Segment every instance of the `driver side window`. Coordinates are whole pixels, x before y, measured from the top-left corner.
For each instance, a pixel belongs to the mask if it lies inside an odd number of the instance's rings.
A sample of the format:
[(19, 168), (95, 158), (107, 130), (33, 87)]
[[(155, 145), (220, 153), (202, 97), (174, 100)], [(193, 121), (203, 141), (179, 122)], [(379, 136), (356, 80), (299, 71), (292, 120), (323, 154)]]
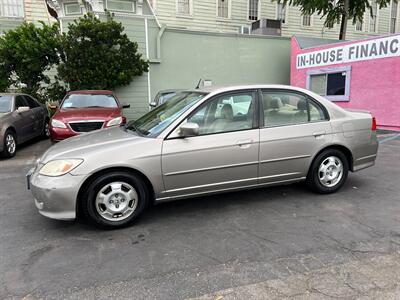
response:
[(255, 97), (253, 92), (244, 92), (239, 93), (232, 93), (216, 97), (199, 108), (187, 121), (199, 124), (199, 135), (203, 135), (235, 131), (251, 129), (253, 126), (254, 99)]
[(16, 110), (20, 107), (27, 107), (28, 105), (25, 100), (22, 96), (16, 96), (15, 101), (15, 110)]

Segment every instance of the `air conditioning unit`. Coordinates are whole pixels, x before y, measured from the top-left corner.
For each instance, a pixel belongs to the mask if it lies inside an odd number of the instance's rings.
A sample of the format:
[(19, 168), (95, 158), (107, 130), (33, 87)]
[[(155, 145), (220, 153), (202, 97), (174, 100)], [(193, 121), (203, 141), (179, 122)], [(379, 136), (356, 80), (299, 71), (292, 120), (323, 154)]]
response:
[(242, 34), (251, 34), (251, 27), (247, 25), (242, 25), (244, 26), (240, 26), (239, 29), (239, 33)]
[(252, 23), (251, 28), (251, 33), (254, 34), (271, 35), (280, 36), (281, 34), (281, 21), (279, 20), (265, 19), (261, 19)]

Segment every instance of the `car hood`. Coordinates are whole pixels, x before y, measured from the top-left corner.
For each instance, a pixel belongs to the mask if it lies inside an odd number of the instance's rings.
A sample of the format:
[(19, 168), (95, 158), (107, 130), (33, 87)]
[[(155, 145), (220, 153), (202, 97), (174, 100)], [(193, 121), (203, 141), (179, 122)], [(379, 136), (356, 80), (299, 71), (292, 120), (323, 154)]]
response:
[(45, 163), (51, 160), (66, 158), (84, 158), (96, 152), (101, 151), (105, 152), (107, 150), (114, 148), (116, 151), (127, 143), (131, 144), (145, 139), (147, 139), (136, 134), (136, 132), (130, 131), (125, 131), (123, 127), (111, 127), (113, 128), (104, 129), (91, 132), (72, 137), (58, 143), (49, 148), (41, 158), (39, 163)]
[(69, 109), (61, 109), (56, 112), (53, 118), (66, 122), (70, 121), (89, 120), (107, 120), (121, 115), (121, 108), (71, 108)]
[(4, 113), (0, 112), (0, 121), (2, 117), (5, 117), (9, 115), (10, 113), (11, 112)]

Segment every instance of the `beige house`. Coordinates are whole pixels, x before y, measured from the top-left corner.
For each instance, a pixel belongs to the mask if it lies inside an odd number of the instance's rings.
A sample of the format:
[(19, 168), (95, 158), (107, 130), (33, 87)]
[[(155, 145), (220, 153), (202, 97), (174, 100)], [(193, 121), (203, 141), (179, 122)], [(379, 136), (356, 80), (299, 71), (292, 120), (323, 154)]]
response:
[(25, 20), (31, 22), (44, 21), (42, 22), (50, 23), (55, 21), (55, 19), (51, 17), (47, 8), (46, 0), (0, 0), (0, 32), (10, 29), (14, 28), (20, 24)]
[[(317, 15), (302, 15), (298, 7), (290, 6), (286, 7), (270, 0), (152, 0), (151, 3), (160, 23), (172, 27), (203, 31), (246, 33), (250, 31), (252, 22), (264, 19), (281, 21), (281, 36), (299, 35), (322, 38), (337, 39), (339, 35), (340, 23), (329, 29), (324, 26), (324, 19)], [(369, 12), (365, 14), (364, 22), (355, 24), (349, 21), (347, 32), (347, 39), (356, 39), (372, 35), (378, 35), (400, 32), (399, 15), (399, 8), (396, 0), (392, 0), (389, 6), (378, 10), (376, 1), (372, 0), (373, 14), (372, 18)], [(265, 26), (267, 22), (263, 21), (252, 26)]]

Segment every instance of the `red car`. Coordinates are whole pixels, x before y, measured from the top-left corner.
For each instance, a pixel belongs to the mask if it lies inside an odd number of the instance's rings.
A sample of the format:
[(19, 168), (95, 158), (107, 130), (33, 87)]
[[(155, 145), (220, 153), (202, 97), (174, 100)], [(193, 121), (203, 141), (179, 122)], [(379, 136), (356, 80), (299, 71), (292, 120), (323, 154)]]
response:
[(50, 136), (53, 141), (59, 141), (83, 133), (103, 128), (122, 125), (126, 123), (126, 119), (122, 114), (122, 108), (130, 108), (130, 104), (122, 106), (112, 91), (102, 90), (84, 90), (82, 91), (72, 91), (68, 92), (56, 111), (50, 122)]

